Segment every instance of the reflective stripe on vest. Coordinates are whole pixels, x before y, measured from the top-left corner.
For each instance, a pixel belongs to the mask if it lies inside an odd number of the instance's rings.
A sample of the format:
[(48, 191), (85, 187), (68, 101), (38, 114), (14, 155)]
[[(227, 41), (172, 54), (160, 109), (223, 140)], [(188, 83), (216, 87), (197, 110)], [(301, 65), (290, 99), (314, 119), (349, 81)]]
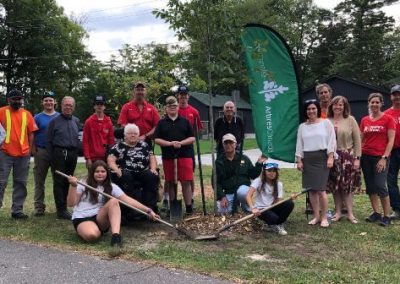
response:
[[(5, 143), (9, 144), (10, 143), (11, 129), (12, 125), (11, 120), (11, 114), (9, 109), (6, 109), (6, 138)], [(26, 129), (27, 119), (27, 113), (24, 111), (22, 114), (21, 132), (20, 143), (22, 146), (25, 140)]]

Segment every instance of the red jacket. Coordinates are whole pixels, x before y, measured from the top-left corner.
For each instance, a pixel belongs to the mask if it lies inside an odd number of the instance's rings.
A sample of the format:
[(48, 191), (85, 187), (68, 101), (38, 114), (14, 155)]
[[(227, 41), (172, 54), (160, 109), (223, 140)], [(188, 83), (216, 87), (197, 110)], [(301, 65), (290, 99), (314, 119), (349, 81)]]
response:
[(85, 121), (83, 133), (83, 152), (85, 159), (97, 160), (98, 159), (105, 159), (106, 151), (105, 145), (110, 147), (115, 144), (114, 131), (112, 122), (109, 116), (105, 115), (103, 120), (99, 120), (95, 114), (93, 114)]

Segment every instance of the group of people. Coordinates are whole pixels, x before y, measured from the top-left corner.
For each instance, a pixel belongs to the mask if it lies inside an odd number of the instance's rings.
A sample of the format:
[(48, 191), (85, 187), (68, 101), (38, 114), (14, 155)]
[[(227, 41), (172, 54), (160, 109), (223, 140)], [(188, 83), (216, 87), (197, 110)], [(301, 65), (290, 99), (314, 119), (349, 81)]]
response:
[[(146, 85), (142, 82), (136, 82), (132, 88), (132, 100), (122, 107), (118, 120), (123, 132), (123, 141), (116, 142), (113, 124), (110, 117), (105, 114), (106, 100), (102, 95), (95, 96), (93, 102), (94, 113), (85, 121), (83, 128), (82, 146), (88, 172), (88, 184), (96, 187), (147, 212), (151, 218), (158, 218), (158, 189), (160, 179), (153, 150), (154, 142), (161, 146), (166, 196), (172, 203), (176, 202), (177, 194), (175, 184), (178, 180), (181, 183), (187, 214), (193, 213), (193, 204), (194, 184), (193, 180), (194, 162), (194, 154), (193, 143), (198, 132), (202, 127), (201, 119), (198, 111), (189, 104), (189, 89), (184, 85), (179, 86), (176, 96), (166, 98), (164, 113), (160, 116), (156, 108), (146, 100)], [(45, 194), (45, 181), (50, 168), (53, 180), (53, 192), (57, 218), (72, 220), (79, 235), (86, 241), (97, 237), (101, 232), (110, 227), (113, 234), (112, 242), (116, 244), (120, 243), (119, 229), (117, 220), (121, 220), (121, 214), (114, 213), (120, 209), (114, 201), (110, 202), (78, 185), (73, 175), (76, 167), (80, 145), (79, 135), (82, 128), (80, 121), (74, 114), (76, 103), (73, 97), (67, 96), (63, 97), (60, 104), (60, 112), (56, 111), (56, 98), (54, 92), (45, 92), (41, 99), (43, 111), (33, 117), (24, 107), (24, 94), (16, 89), (7, 94), (7, 106), (0, 108), (0, 208), (3, 204), (3, 198), (9, 175), (13, 170), (13, 185), (11, 217), (15, 219), (25, 219), (29, 216), (23, 212), (23, 208), (27, 193), (27, 181), (30, 157), (34, 156), (34, 216), (42, 216), (46, 213)], [(218, 120), (222, 134), (232, 129), (229, 124), (241, 124), (232, 131), (239, 128), (237, 140), (242, 141), (244, 132), (242, 119), (235, 116), (235, 108), (233, 102), (228, 101), (224, 107), (224, 117)], [(72, 177), (68, 180), (56, 173), (57, 170)], [(215, 136), (217, 144), (222, 146), (222, 136)], [(67, 210), (68, 206), (74, 206), (73, 215)], [(123, 214), (128, 210), (122, 206), (121, 210)], [(104, 209), (99, 204), (108, 204)]]
[[(399, 166), (400, 132), (400, 85), (395, 85), (391, 90), (391, 96), (392, 106), (382, 113), (383, 97), (381, 93), (371, 93), (368, 98), (368, 115), (363, 117), (359, 126), (350, 112), (350, 106), (347, 99), (342, 96), (336, 96), (332, 98), (332, 88), (326, 84), (319, 84), (316, 89), (319, 100), (308, 100), (304, 102), (304, 122), (299, 126), (297, 138), (296, 153), (297, 168), (302, 172), (302, 186), (311, 190), (310, 197), (314, 217), (308, 224), (313, 225), (320, 224), (321, 227), (328, 227), (330, 223), (327, 216), (328, 206), (327, 192), (332, 192), (336, 209), (331, 221), (340, 221), (342, 217), (342, 209), (344, 205), (347, 210), (347, 219), (354, 224), (359, 223), (353, 212), (352, 195), (361, 190), (361, 169), (364, 177), (366, 192), (369, 197), (372, 209), (371, 215), (366, 218), (366, 222), (377, 222), (383, 226), (388, 226), (393, 218), (399, 218), (399, 192), (397, 181)], [(393, 214), (389, 213), (392, 205)], [(383, 213), (379, 208), (381, 204)]]
[[(335, 212), (332, 221), (342, 220), (342, 208), (346, 207), (348, 220), (352, 223), (357, 223), (352, 206), (352, 195), (361, 189), (361, 168), (363, 173), (373, 213), (365, 220), (387, 226), (392, 218), (400, 217), (400, 198), (397, 183), (400, 153), (400, 85), (394, 86), (391, 91), (392, 107), (385, 112), (381, 112), (383, 97), (378, 93), (370, 94), (368, 99), (369, 115), (363, 118), (359, 127), (350, 112), (350, 105), (345, 97), (337, 96), (332, 99), (332, 89), (326, 83), (315, 87), (319, 100), (308, 100), (304, 102), (304, 122), (299, 126), (296, 149), (297, 168), (302, 171), (302, 187), (310, 190), (310, 198), (314, 217), (308, 224), (326, 227), (330, 225), (327, 214), (328, 206), (327, 192), (332, 192), (335, 203)], [(123, 130), (123, 139), (117, 143), (114, 134), (115, 130), (110, 117), (105, 114), (106, 100), (102, 95), (95, 96), (93, 103), (94, 113), (85, 121), (83, 129), (83, 151), (88, 171), (86, 183), (148, 213), (151, 219), (159, 219), (157, 203), (160, 178), (154, 153), (154, 142), (161, 147), (166, 197), (171, 205), (177, 201), (176, 183), (180, 181), (187, 215), (192, 214), (194, 187), (193, 174), (195, 165), (193, 144), (202, 126), (199, 112), (188, 104), (189, 92), (186, 86), (179, 86), (176, 96), (166, 97), (164, 112), (161, 116), (155, 107), (146, 101), (146, 86), (142, 81), (133, 84), (132, 99), (122, 107), (118, 121)], [(55, 110), (56, 100), (54, 92), (46, 92), (42, 97), (43, 111), (33, 117), (23, 106), (24, 96), (19, 90), (12, 90), (7, 95), (8, 105), (0, 109), (0, 207), (3, 205), (3, 198), (9, 174), (13, 170), (12, 218), (23, 219), (29, 217), (22, 211), (27, 194), (26, 187), (30, 155), (34, 155), (34, 216), (45, 215), (45, 180), (50, 167), (53, 175), (53, 192), (58, 219), (71, 219), (78, 234), (86, 241), (97, 239), (104, 232), (110, 229), (112, 233), (112, 245), (121, 245), (120, 227), (122, 214), (127, 210), (114, 199), (109, 200), (103, 196), (82, 186), (74, 176), (78, 156), (79, 144), (80, 120), (74, 116), (75, 102), (73, 97), (67, 96), (62, 99), (60, 113)], [(218, 211), (222, 213), (235, 213), (239, 205), (243, 211), (255, 214), (273, 230), (282, 235), (287, 234), (283, 224), (293, 210), (295, 204), (290, 199), (275, 206), (284, 197), (283, 185), (279, 180), (279, 165), (268, 161), (262, 154), (254, 165), (243, 152), (244, 122), (237, 116), (234, 103), (228, 100), (223, 107), (224, 115), (216, 120), (214, 138), (217, 144), (216, 168)], [(57, 174), (57, 170), (71, 176), (68, 180)], [(69, 205), (74, 207), (73, 215), (66, 209)], [(383, 209), (383, 217), (379, 212), (379, 201)], [(390, 204), (395, 212), (390, 217)], [(272, 206), (270, 210), (259, 212)]]

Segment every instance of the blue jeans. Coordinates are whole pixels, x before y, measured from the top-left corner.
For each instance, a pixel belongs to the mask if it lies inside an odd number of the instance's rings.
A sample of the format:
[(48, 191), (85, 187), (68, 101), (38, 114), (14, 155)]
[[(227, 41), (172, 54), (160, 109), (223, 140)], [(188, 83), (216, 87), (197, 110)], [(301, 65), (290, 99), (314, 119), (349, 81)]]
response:
[(0, 208), (3, 204), (3, 199), (8, 180), (9, 175), (12, 168), (13, 172), (13, 184), (12, 203), (11, 212), (16, 213), (23, 212), (23, 207), (27, 194), (27, 180), (29, 169), (30, 156), (14, 157), (8, 155), (2, 151), (0, 151)]
[[(249, 191), (249, 186), (244, 185), (240, 185), (236, 193), (237, 195), (237, 202), (241, 207), (244, 212), (251, 212), (251, 211), (247, 204), (246, 199), (247, 192)], [(222, 208), (220, 205), (220, 201), (217, 202), (218, 212), (224, 214), (233, 212), (232, 211), (233, 204), (234, 198), (234, 194), (226, 194), (225, 196), (228, 200), (229, 203), (227, 208)]]
[(393, 210), (395, 210), (400, 211), (400, 196), (398, 184), (398, 175), (400, 167), (400, 148), (395, 148), (397, 149), (393, 149), (390, 156), (390, 160), (388, 172), (387, 179), (388, 190), (390, 199), (390, 204)]

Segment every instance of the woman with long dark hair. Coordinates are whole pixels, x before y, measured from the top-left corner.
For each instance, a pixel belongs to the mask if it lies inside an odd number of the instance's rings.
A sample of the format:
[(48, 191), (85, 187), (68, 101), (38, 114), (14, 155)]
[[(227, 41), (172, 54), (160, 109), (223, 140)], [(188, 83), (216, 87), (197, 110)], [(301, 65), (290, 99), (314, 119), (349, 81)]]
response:
[(260, 219), (264, 221), (273, 230), (282, 235), (287, 235), (287, 232), (284, 227), (283, 224), (293, 210), (294, 204), (292, 200), (289, 200), (280, 204), (273, 208), (262, 213), (258, 212), (262, 209), (266, 208), (282, 200), (284, 194), (283, 189), (283, 184), (279, 180), (278, 164), (265, 162), (263, 165), (263, 170), (260, 176), (254, 180), (251, 184), (248, 192), (246, 198), (248, 205), (251, 209), (251, 212)]
[(68, 206), (74, 207), (72, 217), (73, 224), (79, 236), (84, 240), (89, 242), (99, 239), (101, 235), (109, 229), (111, 229), (112, 236), (111, 243), (112, 246), (122, 246), (122, 240), (120, 233), (121, 213), (119, 203), (117, 199), (121, 200), (147, 213), (150, 219), (155, 219), (160, 217), (154, 213), (152, 209), (145, 206), (134, 199), (126, 195), (118, 186), (111, 182), (110, 175), (105, 162), (98, 160), (92, 164), (89, 170), (88, 178), (86, 180), (87, 184), (116, 198), (109, 200), (99, 193), (86, 188), (82, 185), (78, 185), (76, 177), (70, 175), (69, 180), (70, 185), (67, 200)]

